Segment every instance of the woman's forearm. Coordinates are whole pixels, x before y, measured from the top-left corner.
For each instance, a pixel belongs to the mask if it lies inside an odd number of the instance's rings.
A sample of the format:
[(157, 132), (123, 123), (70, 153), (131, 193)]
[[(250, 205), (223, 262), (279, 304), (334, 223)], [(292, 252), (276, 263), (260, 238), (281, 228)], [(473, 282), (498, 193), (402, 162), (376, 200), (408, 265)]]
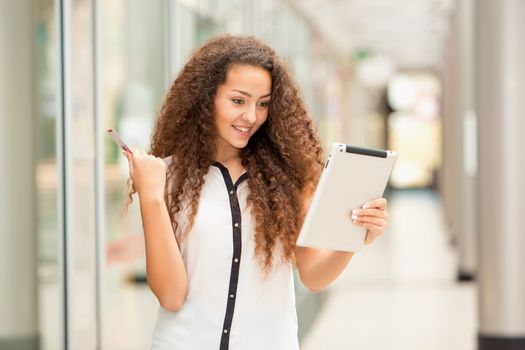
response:
[(141, 213), (145, 237), (146, 259), (146, 268), (148, 285), (156, 296), (163, 307), (169, 310), (175, 311), (181, 308), (184, 302), (187, 292), (188, 283), (186, 270), (183, 261), (173, 230), (169, 217), (169, 213), (163, 198), (157, 195), (139, 195)]
[(311, 248), (307, 248), (301, 247), (296, 250), (296, 256), (300, 258), (297, 260), (299, 273), (303, 283), (311, 292), (317, 292), (325, 288), (337, 278), (345, 268), (355, 253), (349, 252), (322, 250)]

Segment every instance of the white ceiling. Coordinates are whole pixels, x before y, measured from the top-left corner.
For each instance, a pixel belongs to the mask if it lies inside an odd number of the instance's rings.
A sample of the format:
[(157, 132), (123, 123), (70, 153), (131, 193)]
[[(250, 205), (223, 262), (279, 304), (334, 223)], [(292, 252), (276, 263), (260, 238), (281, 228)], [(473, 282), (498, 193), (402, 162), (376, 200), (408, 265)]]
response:
[(311, 20), (315, 22), (320, 31), (344, 54), (349, 56), (354, 54), (356, 50), (365, 50), (376, 54), (383, 55), (392, 60), (399, 69), (415, 69), (438, 68), (441, 64), (449, 28), (449, 21), (455, 6), (455, 0), (295, 0), (294, 2)]

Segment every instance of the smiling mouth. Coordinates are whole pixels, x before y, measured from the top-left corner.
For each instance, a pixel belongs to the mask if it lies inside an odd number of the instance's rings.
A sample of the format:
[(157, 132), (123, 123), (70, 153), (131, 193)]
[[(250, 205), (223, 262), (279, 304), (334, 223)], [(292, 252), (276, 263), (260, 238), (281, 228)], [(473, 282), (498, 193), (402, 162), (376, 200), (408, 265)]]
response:
[(248, 133), (251, 129), (251, 127), (244, 127), (233, 125), (231, 126), (238, 131), (242, 132), (243, 133)]

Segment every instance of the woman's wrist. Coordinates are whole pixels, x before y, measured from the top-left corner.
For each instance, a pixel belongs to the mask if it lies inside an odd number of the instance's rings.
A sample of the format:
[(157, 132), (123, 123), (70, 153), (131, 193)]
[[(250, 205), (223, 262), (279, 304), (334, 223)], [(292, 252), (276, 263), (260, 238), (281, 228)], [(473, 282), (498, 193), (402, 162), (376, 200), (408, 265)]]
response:
[(159, 192), (148, 191), (144, 191), (142, 192), (138, 192), (139, 200), (142, 202), (160, 202), (164, 203), (164, 194)]

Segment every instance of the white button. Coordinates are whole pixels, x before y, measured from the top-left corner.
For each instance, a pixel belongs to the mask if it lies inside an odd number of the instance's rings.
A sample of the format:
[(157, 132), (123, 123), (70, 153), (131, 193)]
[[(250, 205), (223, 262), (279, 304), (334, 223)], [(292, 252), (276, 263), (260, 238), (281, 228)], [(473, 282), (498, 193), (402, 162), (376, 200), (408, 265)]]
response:
[(228, 333), (228, 330), (226, 329), (225, 328), (224, 333)]
[(236, 262), (238, 262), (238, 259), (236, 258), (233, 260)]
[(231, 189), (229, 193), (232, 194), (235, 192), (232, 190)]
[(231, 293), (230, 298), (234, 298), (234, 295), (232, 294)]
[(237, 227), (240, 225), (237, 223), (235, 223), (234, 226)]

